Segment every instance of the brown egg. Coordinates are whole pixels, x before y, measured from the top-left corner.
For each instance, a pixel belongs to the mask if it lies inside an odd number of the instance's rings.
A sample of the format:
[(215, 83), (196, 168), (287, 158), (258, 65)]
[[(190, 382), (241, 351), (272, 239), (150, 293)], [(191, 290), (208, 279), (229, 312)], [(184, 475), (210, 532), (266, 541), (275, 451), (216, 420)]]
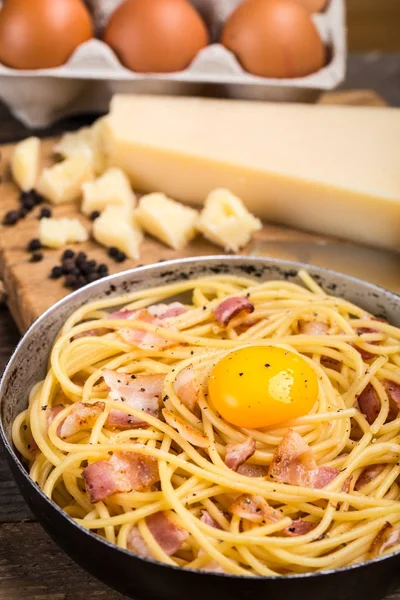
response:
[(224, 46), (233, 52), (245, 70), (255, 75), (272, 78), (285, 78), (302, 77), (317, 71), (323, 67), (325, 62), (325, 48), (317, 30), (307, 10), (302, 6), (290, 0), (245, 0), (232, 14), (226, 23), (222, 31), (221, 42)]
[(327, 6), (328, 0), (293, 0), (296, 2), (305, 7), (309, 12), (314, 13), (322, 12), (325, 8)]
[(0, 62), (7, 66), (17, 69), (35, 69), (56, 67), (64, 64), (79, 45), (93, 36), (93, 24), (88, 11), (81, 0), (7, 0), (0, 12)]
[(112, 15), (105, 32), (103, 39), (116, 53), (123, 65), (136, 72), (171, 72), (183, 70), (192, 62), (198, 52), (207, 45), (209, 41), (207, 29), (199, 14), (187, 0), (126, 0)]

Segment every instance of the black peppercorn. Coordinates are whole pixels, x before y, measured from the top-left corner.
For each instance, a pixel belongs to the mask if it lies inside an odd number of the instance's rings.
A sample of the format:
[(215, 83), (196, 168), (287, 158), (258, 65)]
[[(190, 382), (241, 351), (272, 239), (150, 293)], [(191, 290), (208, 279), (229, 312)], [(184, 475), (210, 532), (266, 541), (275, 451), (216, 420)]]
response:
[(63, 268), (60, 266), (54, 266), (51, 271), (50, 274), (50, 278), (55, 279), (62, 277), (63, 273)]
[(92, 221), (96, 220), (100, 215), (101, 214), (100, 211), (96, 210), (92, 212), (89, 217)]
[(119, 251), (116, 257), (115, 258), (116, 262), (120, 263), (124, 262), (127, 258), (126, 254), (122, 251)]
[(71, 249), (66, 249), (68, 250), (65, 250), (61, 258), (62, 258), (63, 261), (67, 259), (69, 259), (74, 258), (75, 254)]
[(18, 221), (20, 217), (19, 212), (20, 211), (12, 210), (6, 213), (3, 219), (2, 223), (5, 225), (15, 225)]
[(39, 214), (38, 219), (47, 218), (51, 218), (52, 214), (52, 212), (50, 208), (45, 207), (41, 209)]
[(29, 209), (25, 208), (27, 207), (23, 207), (19, 209), (18, 214), (20, 219), (24, 218), (29, 212)]
[(103, 275), (108, 274), (109, 270), (108, 266), (105, 264), (101, 263), (97, 268), (97, 273), (98, 273)]
[(72, 272), (75, 268), (75, 264), (73, 260), (71, 259), (65, 259), (67, 260), (63, 260), (62, 266), (64, 275), (65, 274), (71, 274)]
[(108, 250), (108, 254), (111, 258), (115, 258), (118, 254), (119, 252), (118, 248), (114, 247), (110, 247)]
[(39, 262), (42, 260), (43, 260), (43, 254), (40, 252), (35, 252), (31, 255), (30, 262), (34, 263)]
[(29, 252), (33, 252), (37, 250), (41, 249), (42, 246), (40, 240), (36, 238), (34, 238), (29, 242), (27, 246), (27, 249)]
[(90, 283), (91, 283), (98, 280), (103, 276), (99, 274), (94, 272), (92, 272), (88, 274), (87, 278), (87, 282)]
[(64, 286), (68, 288), (73, 288), (76, 286), (77, 280), (75, 275), (67, 275), (65, 279)]

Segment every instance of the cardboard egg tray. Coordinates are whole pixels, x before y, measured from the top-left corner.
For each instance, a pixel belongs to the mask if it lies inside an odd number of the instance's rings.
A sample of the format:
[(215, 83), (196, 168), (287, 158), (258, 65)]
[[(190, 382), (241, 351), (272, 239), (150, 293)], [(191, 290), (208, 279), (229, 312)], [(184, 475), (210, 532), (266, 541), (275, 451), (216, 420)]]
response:
[[(111, 96), (115, 93), (141, 93), (193, 95), (206, 95), (270, 101), (314, 102), (322, 91), (334, 89), (344, 78), (346, 61), (346, 33), (344, 0), (331, 0), (323, 13), (312, 16), (323, 40), (329, 49), (330, 61), (322, 70), (303, 78), (281, 79), (272, 79), (255, 76), (245, 71), (232, 53), (220, 44), (216, 43), (222, 25), (240, 0), (191, 0), (204, 18), (209, 29), (212, 43), (201, 51), (186, 70), (174, 73), (150, 74), (135, 73), (122, 66), (114, 52), (99, 39), (93, 39), (78, 47), (67, 63), (59, 68), (45, 69), (32, 71), (16, 70), (0, 65), (0, 97), (10, 108), (13, 114), (26, 125), (35, 128), (45, 127), (63, 117), (87, 112), (102, 113), (107, 111)], [(95, 0), (99, 3), (106, 2), (117, 4), (120, 0)]]

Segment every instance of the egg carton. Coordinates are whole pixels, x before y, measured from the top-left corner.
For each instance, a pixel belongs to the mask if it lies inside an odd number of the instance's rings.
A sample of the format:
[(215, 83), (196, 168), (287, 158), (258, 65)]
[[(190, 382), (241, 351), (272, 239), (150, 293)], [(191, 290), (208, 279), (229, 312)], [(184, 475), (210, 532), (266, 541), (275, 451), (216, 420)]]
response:
[[(66, 64), (58, 68), (34, 70), (14, 70), (0, 64), (0, 97), (9, 107), (15, 117), (31, 128), (44, 128), (63, 117), (86, 113), (103, 113), (107, 111), (111, 97), (116, 93), (134, 93), (230, 97), (238, 99), (297, 102), (314, 102), (323, 91), (334, 89), (344, 79), (346, 60), (346, 33), (344, 0), (331, 0), (325, 12), (311, 16), (324, 42), (329, 49), (330, 59), (328, 64), (318, 72), (302, 78), (280, 79), (263, 78), (246, 73), (232, 52), (216, 42), (222, 25), (240, 0), (191, 0), (201, 13), (208, 26), (212, 43), (200, 51), (191, 64), (186, 70), (174, 73), (150, 74), (135, 73), (123, 67), (110, 47), (98, 39), (93, 39), (78, 47)], [(106, 16), (104, 12), (96, 21), (98, 29), (104, 26)], [(100, 3), (118, 4), (120, 0), (95, 0)], [(88, 4), (94, 0), (86, 0)]]

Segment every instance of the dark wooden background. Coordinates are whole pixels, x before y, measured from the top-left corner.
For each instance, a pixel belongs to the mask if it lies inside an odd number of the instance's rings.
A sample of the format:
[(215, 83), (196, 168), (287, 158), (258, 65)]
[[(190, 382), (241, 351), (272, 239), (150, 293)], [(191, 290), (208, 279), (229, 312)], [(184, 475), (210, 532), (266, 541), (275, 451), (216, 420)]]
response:
[[(110, 590), (87, 574), (71, 561), (50, 539), (33, 518), (17, 489), (5, 460), (3, 451), (0, 447), (0, 600), (123, 600), (122, 596)], [(352, 51), (348, 63), (348, 74), (343, 89), (371, 89), (382, 95), (391, 106), (400, 106), (400, 0), (348, 0), (349, 44)], [(0, 374), (19, 338), (19, 334), (5, 306), (0, 304)], [(32, 133), (13, 118), (4, 105), (0, 103), (0, 144), (13, 142)], [(56, 134), (69, 129), (75, 129), (93, 119), (93, 116), (83, 116), (58, 123), (55, 127), (38, 133), (43, 136)], [(392, 600), (400, 600), (400, 593), (392, 595)]]

